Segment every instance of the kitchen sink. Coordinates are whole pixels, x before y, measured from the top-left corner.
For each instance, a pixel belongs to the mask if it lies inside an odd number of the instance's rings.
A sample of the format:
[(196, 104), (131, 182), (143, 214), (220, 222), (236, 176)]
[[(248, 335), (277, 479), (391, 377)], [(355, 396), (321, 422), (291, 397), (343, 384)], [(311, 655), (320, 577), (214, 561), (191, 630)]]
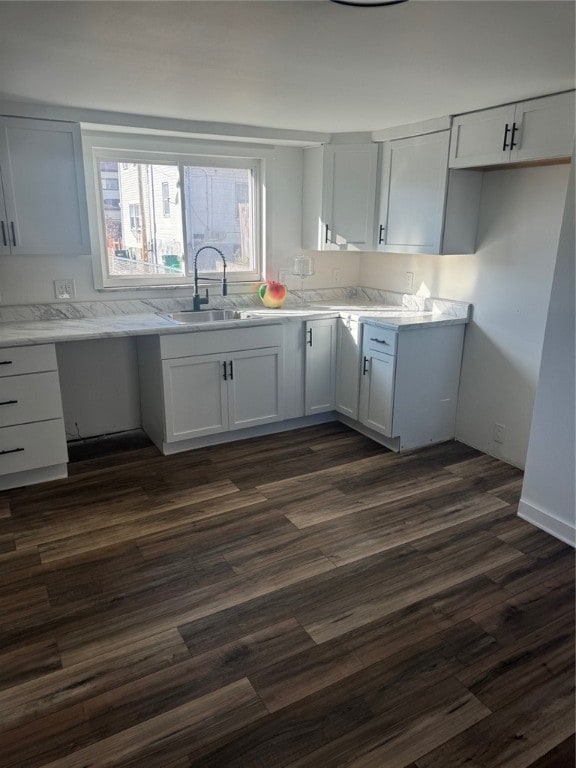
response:
[(239, 311), (228, 309), (216, 310), (184, 311), (176, 312), (166, 315), (171, 319), (177, 322), (191, 324), (236, 320), (243, 319)]

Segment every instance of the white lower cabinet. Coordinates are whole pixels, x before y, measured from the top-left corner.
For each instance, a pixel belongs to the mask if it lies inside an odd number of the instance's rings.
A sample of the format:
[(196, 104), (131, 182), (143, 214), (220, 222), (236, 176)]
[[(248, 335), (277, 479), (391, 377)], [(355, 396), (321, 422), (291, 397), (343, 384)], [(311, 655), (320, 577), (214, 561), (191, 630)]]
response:
[(389, 437), (393, 437), (393, 417), (396, 333), (386, 330), (374, 326), (366, 325), (362, 350), (362, 364), (360, 394), (359, 419), (365, 425)]
[(281, 368), (280, 347), (223, 354), (205, 355), (163, 361), (165, 421), (167, 442), (199, 437), (235, 429), (245, 428), (280, 420), (280, 372)]
[(363, 332), (358, 422), (372, 431), (392, 440), (390, 447), (400, 450), (407, 450), (454, 438), (457, 402), (465, 325), (460, 324), (405, 330), (397, 332), (366, 323)]
[(335, 405), (336, 349), (337, 319), (319, 319), (308, 321), (304, 324), (305, 340), (305, 416), (333, 410)]
[(141, 398), (142, 427), (163, 452), (171, 452), (170, 445), (184, 441), (280, 421), (283, 417), (283, 367), (282, 328), (278, 326), (209, 331), (164, 337), (143, 337), (138, 340)]
[(336, 365), (335, 406), (336, 411), (353, 419), (358, 419), (359, 391), (360, 377), (359, 364), (361, 353), (361, 323), (350, 317), (338, 319)]
[(22, 486), (67, 476), (67, 448), (55, 350), (54, 344), (0, 349), (0, 489)]

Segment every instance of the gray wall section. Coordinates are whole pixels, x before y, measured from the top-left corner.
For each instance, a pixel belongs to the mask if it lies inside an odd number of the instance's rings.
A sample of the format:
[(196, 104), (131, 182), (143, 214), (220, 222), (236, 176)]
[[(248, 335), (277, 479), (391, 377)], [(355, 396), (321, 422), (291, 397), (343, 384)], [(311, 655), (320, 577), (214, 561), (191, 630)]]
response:
[(546, 326), (540, 374), (534, 410), (519, 514), (534, 523), (574, 545), (576, 533), (575, 468), (575, 264), (575, 197), (573, 168), (567, 196)]
[[(534, 400), (540, 365), (545, 325), (569, 172), (568, 165), (484, 172), (477, 251), (471, 255), (435, 256), (384, 254), (371, 254), (363, 256), (360, 272), (360, 284), (403, 291), (406, 271), (414, 272), (414, 290), (472, 303), (474, 307), (472, 321), (466, 331), (457, 421), (457, 439), (522, 468), (525, 464)], [(494, 439), (495, 423), (504, 425), (504, 441), (498, 444)]]
[(133, 429), (140, 427), (140, 405), (136, 348), (135, 337), (61, 343), (57, 345), (57, 351), (66, 433), (69, 440)]

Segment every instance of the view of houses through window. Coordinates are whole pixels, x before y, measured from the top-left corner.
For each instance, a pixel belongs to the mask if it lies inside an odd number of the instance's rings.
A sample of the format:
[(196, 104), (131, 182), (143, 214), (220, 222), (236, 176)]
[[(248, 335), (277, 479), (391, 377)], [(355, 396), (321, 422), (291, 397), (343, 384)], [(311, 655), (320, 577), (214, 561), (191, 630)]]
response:
[[(252, 170), (248, 168), (169, 164), (133, 163), (99, 160), (99, 170), (108, 276), (112, 277), (133, 276), (145, 278), (164, 277), (182, 277), (191, 272), (194, 255), (202, 245), (213, 245), (224, 254), (229, 272), (251, 272), (255, 271), (253, 180)], [(214, 250), (206, 250), (198, 257), (199, 272), (215, 272), (222, 269), (221, 259)]]

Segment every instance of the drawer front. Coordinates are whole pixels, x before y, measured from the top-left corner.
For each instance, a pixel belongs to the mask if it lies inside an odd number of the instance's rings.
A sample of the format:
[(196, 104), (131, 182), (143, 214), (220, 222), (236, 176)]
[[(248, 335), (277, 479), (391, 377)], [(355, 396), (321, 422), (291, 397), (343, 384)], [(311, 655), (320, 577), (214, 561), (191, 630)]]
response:
[(63, 419), (53, 420), (0, 428), (0, 475), (8, 474), (57, 464), (66, 463), (68, 459), (64, 423)]
[(372, 325), (365, 325), (363, 335), (364, 343), (369, 351), (376, 351), (381, 353), (395, 355), (397, 344), (397, 334), (395, 331)]
[(52, 343), (45, 345), (40, 345), (5, 348), (0, 348), (0, 377), (4, 377), (46, 371), (57, 371), (57, 365), (55, 347)]
[(199, 355), (227, 353), (238, 350), (257, 349), (274, 346), (281, 346), (283, 341), (283, 328), (280, 324), (271, 326), (254, 326), (246, 328), (239, 328), (204, 331), (193, 333), (186, 333), (160, 336), (161, 358), (166, 359)]
[(0, 427), (15, 425), (44, 420), (54, 419), (62, 417), (62, 409), (58, 373), (54, 372), (38, 373), (12, 377), (5, 377), (0, 380)]

